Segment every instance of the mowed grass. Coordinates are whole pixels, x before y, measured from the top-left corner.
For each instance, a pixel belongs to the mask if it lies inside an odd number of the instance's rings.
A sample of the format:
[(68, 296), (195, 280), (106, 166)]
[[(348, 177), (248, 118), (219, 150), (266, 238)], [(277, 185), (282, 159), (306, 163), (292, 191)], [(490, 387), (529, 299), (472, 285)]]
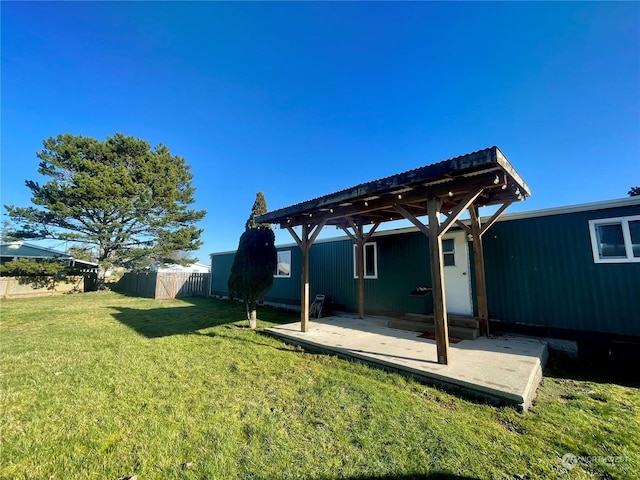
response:
[[(560, 375), (553, 371), (546, 377), (531, 412), (523, 415), (511, 408), (497, 408), (463, 399), (406, 378), (328, 356), (306, 353), (244, 326), (244, 309), (236, 303), (213, 299), (159, 301), (129, 297), (113, 293), (96, 293), (1, 301), (1, 456), (0, 477), (10, 479), (117, 479), (137, 475), (137, 479), (332, 478), (525, 478), (637, 478), (640, 467), (640, 392), (633, 386)], [(298, 320), (296, 315), (261, 307), (259, 328)], [(575, 454), (574, 468), (566, 468), (561, 459), (566, 454)]]

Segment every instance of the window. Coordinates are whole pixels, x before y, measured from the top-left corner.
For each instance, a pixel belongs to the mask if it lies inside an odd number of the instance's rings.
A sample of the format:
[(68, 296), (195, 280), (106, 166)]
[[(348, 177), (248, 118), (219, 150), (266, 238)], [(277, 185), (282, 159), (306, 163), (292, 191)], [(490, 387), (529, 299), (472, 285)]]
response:
[(454, 239), (443, 239), (442, 244), (443, 260), (444, 266), (455, 266), (455, 246)]
[(277, 251), (277, 260), (276, 271), (274, 277), (279, 278), (289, 278), (291, 275), (291, 250), (285, 251)]
[(615, 263), (640, 262), (640, 215), (634, 216), (592, 220), (589, 221), (589, 225), (594, 263)]
[[(364, 279), (377, 279), (377, 244), (374, 242), (369, 242), (364, 245)], [(354, 278), (357, 278), (357, 245), (353, 244), (354, 260)]]

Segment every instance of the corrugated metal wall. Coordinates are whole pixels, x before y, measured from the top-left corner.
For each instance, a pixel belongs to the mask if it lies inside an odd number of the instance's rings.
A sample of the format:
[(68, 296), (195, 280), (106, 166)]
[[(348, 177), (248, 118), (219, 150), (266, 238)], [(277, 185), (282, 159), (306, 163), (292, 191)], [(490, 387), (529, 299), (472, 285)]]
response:
[(291, 247), (277, 248), (278, 251), (291, 251), (291, 277), (274, 278), (273, 286), (269, 292), (266, 300), (277, 303), (299, 306), (301, 293), (301, 250), (297, 245)]
[(596, 264), (593, 259), (588, 221), (592, 219), (616, 217), (640, 213), (640, 207), (636, 206), (498, 222), (484, 235), (485, 264), (490, 318), (506, 322), (544, 327), (640, 336), (640, 263)]
[[(400, 315), (407, 312), (420, 313), (430, 313), (432, 309), (432, 297), (412, 297), (408, 294), (419, 286), (430, 287), (431, 281), (428, 254), (428, 239), (420, 231), (396, 235), (375, 237), (378, 251), (378, 279), (365, 279), (365, 290), (366, 312), (373, 314)], [(316, 294), (325, 294), (332, 300), (337, 308), (349, 311), (357, 311), (357, 281), (354, 276), (353, 242), (349, 239), (327, 242), (320, 242), (313, 245), (310, 251), (310, 297), (312, 301)], [(265, 300), (299, 306), (300, 300), (300, 276), (301, 252), (297, 246), (278, 248), (278, 251), (290, 250), (292, 259), (291, 278), (274, 278), (274, 283)], [(212, 270), (211, 293), (215, 295), (226, 295), (228, 291), (227, 283), (234, 257), (234, 253), (212, 254)]]
[[(640, 336), (640, 263), (610, 264), (597, 264), (593, 262), (588, 220), (640, 214), (640, 205), (497, 222), (484, 237), (486, 275), (490, 318), (510, 323), (543, 327)], [(411, 297), (408, 293), (419, 286), (431, 287), (427, 237), (418, 231), (374, 237), (378, 251), (378, 279), (365, 279), (366, 312), (372, 314), (401, 315), (407, 312), (430, 313), (432, 309), (432, 297)], [(327, 294), (342, 310), (357, 311), (357, 281), (353, 276), (353, 243), (350, 239), (316, 243), (310, 250), (310, 287), (311, 301), (317, 293)], [(279, 249), (292, 251), (291, 278), (276, 278), (267, 300), (298, 305), (300, 301), (300, 248), (293, 246)], [(228, 277), (234, 257), (232, 253), (212, 255), (212, 275), (211, 290), (213, 294), (226, 294)], [(477, 314), (475, 297), (475, 273), (471, 271), (475, 310)]]
[(211, 254), (211, 282), (210, 286), (212, 295), (228, 295), (228, 280), (235, 255), (235, 253), (220, 253), (220, 254)]
[[(275, 277), (272, 287), (268, 294), (266, 300), (272, 302), (296, 305), (300, 305), (300, 280), (301, 250), (296, 246), (292, 247), (278, 248), (277, 251), (291, 251), (291, 259), (292, 263), (291, 268), (292, 273), (290, 277), (286, 278), (281, 278)], [(212, 254), (211, 295), (228, 295), (228, 281), (235, 256), (234, 252), (228, 253)]]
[[(325, 294), (332, 300), (337, 308), (350, 310), (357, 309), (357, 292), (355, 282), (353, 278), (353, 259), (352, 254), (353, 242), (349, 240), (338, 240), (340, 241), (318, 243), (311, 246), (309, 263), (310, 267), (310, 285), (311, 301), (318, 294)], [(365, 280), (365, 290), (370, 282)], [(295, 271), (299, 273), (299, 266)]]

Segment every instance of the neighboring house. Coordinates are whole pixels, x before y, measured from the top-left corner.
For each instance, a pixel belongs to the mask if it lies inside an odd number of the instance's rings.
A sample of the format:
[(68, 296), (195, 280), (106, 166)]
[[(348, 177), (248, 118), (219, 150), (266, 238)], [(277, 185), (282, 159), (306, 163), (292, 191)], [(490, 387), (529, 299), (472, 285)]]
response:
[[(640, 196), (624, 199), (505, 215), (500, 218), (483, 237), (488, 306), (492, 329), (517, 331), (544, 336), (594, 342), (607, 346), (609, 340), (640, 340)], [(415, 293), (431, 286), (428, 238), (414, 227), (376, 232), (365, 246), (365, 299), (367, 313), (399, 317), (407, 313), (432, 313), (432, 297)], [(357, 283), (355, 271), (354, 244), (349, 237), (315, 241), (310, 250), (310, 297), (325, 293), (340, 310), (357, 311)], [(463, 229), (452, 229), (443, 239), (446, 303), (448, 312), (463, 315), (477, 315), (472, 245)], [(278, 246), (278, 266), (273, 285), (266, 298), (267, 302), (295, 307), (300, 305), (301, 286), (300, 277), (301, 253), (296, 243)], [(228, 279), (235, 252), (212, 253), (211, 294), (226, 296)]]
[(160, 266), (157, 263), (150, 265), (150, 271), (154, 272), (163, 273), (210, 273), (211, 269), (210, 265), (199, 263), (195, 263), (187, 265), (172, 264), (168, 264)]
[(68, 267), (78, 269), (82, 271), (93, 272), (97, 271), (98, 263), (77, 259), (63, 252), (19, 241), (13, 242), (4, 242), (0, 244), (0, 263), (4, 264), (10, 261), (22, 258), (35, 259), (36, 261), (49, 260), (60, 260)]
[(88, 292), (96, 289), (96, 275), (98, 268), (98, 263), (75, 259), (66, 253), (47, 248), (18, 241), (13, 242), (4, 242), (0, 244), (0, 263), (4, 265), (9, 262), (20, 259), (32, 259), (38, 262), (50, 260), (60, 260), (67, 268), (67, 273), (73, 274), (67, 278), (61, 279), (56, 276), (13, 276), (9, 275), (0, 277), (0, 297), (9, 298), (49, 295), (73, 292)]

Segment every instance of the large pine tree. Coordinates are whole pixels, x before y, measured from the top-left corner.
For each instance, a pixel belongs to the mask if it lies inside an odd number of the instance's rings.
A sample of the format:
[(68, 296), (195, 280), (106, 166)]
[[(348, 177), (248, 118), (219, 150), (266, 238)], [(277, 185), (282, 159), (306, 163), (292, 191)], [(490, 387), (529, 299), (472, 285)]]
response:
[(203, 210), (193, 210), (188, 207), (194, 203), (193, 175), (182, 157), (172, 155), (167, 146), (160, 145), (152, 149), (146, 141), (118, 133), (102, 141), (88, 137), (66, 134), (44, 140), (44, 149), (37, 155), (40, 160), (38, 173), (50, 179), (42, 185), (29, 179), (26, 184), (31, 191), (33, 207), (5, 206), (12, 224), (4, 235), (16, 239), (51, 239), (72, 241), (81, 246), (92, 250), (100, 266), (99, 284), (103, 283), (105, 270), (111, 266), (135, 267), (154, 262), (163, 262), (174, 256), (176, 251), (191, 251), (199, 248), (201, 231), (194, 226), (207, 213)]

